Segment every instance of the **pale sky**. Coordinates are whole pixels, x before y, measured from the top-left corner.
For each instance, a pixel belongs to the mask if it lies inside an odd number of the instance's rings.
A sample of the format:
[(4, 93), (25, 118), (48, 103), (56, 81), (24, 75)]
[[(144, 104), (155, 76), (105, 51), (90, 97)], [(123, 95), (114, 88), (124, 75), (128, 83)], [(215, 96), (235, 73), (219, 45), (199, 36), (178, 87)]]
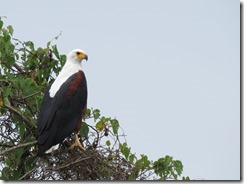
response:
[(4, 23), (13, 25), (15, 30), (14, 37), (24, 41), (32, 40), (38, 47), (42, 47), (62, 31), (62, 35), (55, 43), (61, 53), (66, 54), (77, 47), (86, 51), (89, 57), (89, 61), (82, 64), (87, 77), (89, 94), (88, 99), (88, 107), (99, 108), (104, 116), (116, 117), (124, 130), (128, 144), (137, 155), (144, 154), (148, 155), (149, 159), (155, 160), (168, 154), (182, 161), (184, 168), (183, 175), (187, 175), (192, 179), (219, 180), (231, 180), (240, 179), (240, 18), (240, 2), (236, 0), (142, 0), (131, 0), (115, 1), (110, 0), (80, 1), (76, 0), (64, 1), (53, 0), (31, 1), (9, 1), (1, 1), (0, 10), (0, 16), (7, 16)]

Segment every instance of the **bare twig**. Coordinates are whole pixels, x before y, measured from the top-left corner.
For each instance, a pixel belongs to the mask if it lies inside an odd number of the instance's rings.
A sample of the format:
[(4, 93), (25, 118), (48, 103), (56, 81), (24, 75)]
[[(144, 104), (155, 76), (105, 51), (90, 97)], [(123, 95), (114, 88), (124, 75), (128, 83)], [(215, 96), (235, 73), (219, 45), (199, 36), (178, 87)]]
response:
[(34, 168), (30, 170), (21, 177), (17, 180), (22, 180), (23, 179), (36, 169), (35, 166)]
[(24, 100), (36, 95), (42, 91), (38, 91), (34, 93), (20, 99)]
[(64, 168), (68, 167), (72, 165), (83, 161), (92, 158), (90, 157), (86, 157), (84, 158), (80, 158), (73, 162), (67, 163), (69, 164), (62, 165), (56, 168), (48, 168), (51, 170), (57, 171)]
[(96, 132), (97, 136), (93, 144), (95, 143), (95, 145), (98, 145), (99, 138), (99, 134), (97, 130), (92, 126), (88, 124), (86, 125), (91, 128)]
[(33, 141), (31, 142), (25, 143), (14, 146), (1, 152), (0, 151), (0, 155), (4, 155), (10, 152), (19, 148), (25, 147), (37, 144), (37, 141)]

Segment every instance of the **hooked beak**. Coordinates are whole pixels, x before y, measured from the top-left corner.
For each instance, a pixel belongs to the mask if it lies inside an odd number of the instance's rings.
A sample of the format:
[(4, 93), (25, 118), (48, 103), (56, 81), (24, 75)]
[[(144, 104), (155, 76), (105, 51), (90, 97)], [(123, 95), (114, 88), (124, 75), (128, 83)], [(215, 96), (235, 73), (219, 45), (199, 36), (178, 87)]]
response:
[(82, 52), (78, 52), (77, 55), (77, 57), (81, 60), (85, 59), (87, 62), (88, 58), (87, 54)]
[(87, 62), (88, 60), (88, 56), (89, 55), (85, 54), (85, 58), (84, 58)]

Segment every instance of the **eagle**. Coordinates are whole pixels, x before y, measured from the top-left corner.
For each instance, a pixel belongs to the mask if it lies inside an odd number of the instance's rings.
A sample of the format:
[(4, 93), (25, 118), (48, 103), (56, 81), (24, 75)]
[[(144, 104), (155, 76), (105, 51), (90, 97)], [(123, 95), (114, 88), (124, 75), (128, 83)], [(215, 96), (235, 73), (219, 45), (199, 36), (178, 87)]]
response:
[(85, 149), (80, 142), (77, 134), (80, 130), (82, 125), (82, 121), (85, 117), (86, 110), (87, 106), (87, 83), (85, 75), (82, 69), (82, 60), (88, 60), (88, 56), (83, 50), (79, 49), (75, 49), (68, 54), (66, 62), (61, 71), (52, 84), (48, 86), (45, 91), (39, 114), (37, 120), (37, 132), (38, 136), (37, 140), (38, 144), (38, 149), (37, 156), (41, 156), (45, 153), (50, 153), (54, 150), (58, 149), (59, 145), (63, 140), (74, 132), (75, 134), (75, 141), (73, 145), (69, 148), (72, 149), (76, 146), (85, 151)]

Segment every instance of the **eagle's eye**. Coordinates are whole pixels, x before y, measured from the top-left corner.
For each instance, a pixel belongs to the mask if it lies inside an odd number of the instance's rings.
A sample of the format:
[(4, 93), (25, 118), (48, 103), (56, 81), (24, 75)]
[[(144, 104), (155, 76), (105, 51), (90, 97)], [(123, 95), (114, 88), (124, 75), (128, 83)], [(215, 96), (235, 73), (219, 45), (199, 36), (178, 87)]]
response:
[(76, 54), (79, 55), (81, 54), (78, 50)]

